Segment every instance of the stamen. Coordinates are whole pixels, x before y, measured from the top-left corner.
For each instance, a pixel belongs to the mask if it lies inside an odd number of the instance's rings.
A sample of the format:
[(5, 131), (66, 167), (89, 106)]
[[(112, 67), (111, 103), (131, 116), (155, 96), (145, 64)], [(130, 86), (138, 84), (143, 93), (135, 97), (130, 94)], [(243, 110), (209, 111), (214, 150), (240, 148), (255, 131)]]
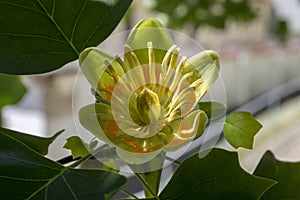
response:
[(198, 88), (203, 82), (203, 80), (201, 79), (199, 79), (195, 81), (189, 86), (191, 87)]
[(126, 81), (126, 84), (131, 86), (131, 88), (135, 88), (134, 80), (131, 75), (131, 73), (127, 73), (130, 69), (128, 67), (122, 60), (119, 56), (116, 56), (115, 58), (116, 60), (121, 66), (125, 74), (125, 77), (129, 79), (129, 81)]
[(176, 45), (172, 45), (168, 50), (164, 57), (163, 62), (162, 60), (161, 70), (161, 74), (159, 83), (162, 85), (163, 83), (164, 77), (165, 79), (166, 71), (168, 66), (167, 66), (168, 64), (172, 53), (177, 46)]
[[(184, 81), (186, 81), (187, 78), (193, 75), (193, 72), (190, 72), (188, 73), (184, 75), (183, 75), (178, 84), (175, 92), (173, 95), (174, 96), (172, 97), (177, 96), (181, 89), (181, 87)], [(167, 100), (166, 98), (164, 102), (161, 102), (162, 105), (163, 103), (163, 107), (166, 107), (167, 103), (169, 100), (170, 96), (168, 96)]]
[(172, 53), (170, 64), (169, 66), (172, 68), (175, 68), (178, 58), (180, 52), (180, 48), (178, 46), (177, 49), (176, 47)]
[[(179, 65), (176, 69), (175, 77), (174, 77), (172, 82), (171, 83), (169, 90), (172, 91), (177, 87), (179, 80), (180, 82), (181, 72), (186, 60), (186, 57), (183, 57), (180, 62)], [(168, 101), (170, 97), (170, 93), (167, 93), (166, 95), (166, 99), (164, 103), (164, 107), (165, 105)], [(165, 93), (165, 89), (161, 92), (164, 93)]]
[[(171, 109), (168, 115), (165, 115), (166, 118), (171, 118), (169, 117), (175, 115), (171, 113), (175, 112), (173, 111), (180, 110), (181, 112), (181, 114), (176, 118), (174, 118), (170, 121), (173, 121), (184, 118), (188, 113), (189, 115), (189, 112), (183, 112), (181, 109), (181, 107), (184, 107), (182, 106), (188, 104), (192, 103), (191, 101), (187, 100), (185, 101), (183, 101), (178, 104), (177, 104), (175, 108)], [(190, 110), (192, 110), (191, 108)], [(193, 107), (194, 109), (194, 106)]]
[(117, 107), (122, 108), (122, 110), (125, 108), (127, 108), (127, 105), (125, 104), (126, 100), (124, 103), (123, 99), (121, 99), (118, 95), (114, 95), (114, 100), (117, 101), (117, 104), (113, 105), (115, 106), (119, 106)]
[(188, 96), (189, 92), (194, 91), (194, 88), (189, 87), (184, 89), (178, 94), (180, 95), (174, 96), (173, 97), (173, 98), (171, 102), (172, 102), (170, 106), (169, 105), (169, 109), (168, 113), (170, 113), (174, 108), (177, 105), (181, 102), (182, 102), (184, 98)]
[(178, 119), (181, 115), (181, 111), (179, 108), (174, 110), (168, 115), (170, 116), (166, 116), (167, 120), (165, 121), (168, 123), (170, 123), (176, 119)]
[(153, 49), (152, 42), (148, 42), (147, 44), (148, 50), (148, 54), (149, 66), (150, 82), (155, 83), (156, 83), (156, 72), (154, 64), (155, 64), (155, 60), (154, 53)]
[(104, 62), (105, 67), (106, 65), (105, 71), (107, 72), (108, 70), (109, 75), (114, 79), (115, 83), (117, 83), (119, 79), (119, 77), (116, 72), (108, 61), (108, 60), (105, 59)]
[(105, 71), (106, 72), (114, 79), (115, 83), (119, 83), (118, 84), (120, 87), (122, 92), (125, 92), (125, 95), (128, 96), (130, 95), (130, 92), (126, 84), (117, 74), (113, 67), (111, 66), (107, 60), (104, 60), (104, 66), (106, 66)]
[(126, 64), (125, 64), (119, 56), (115, 56), (115, 60), (119, 63), (122, 68), (124, 73), (127, 73), (130, 69), (129, 70)]
[(131, 68), (135, 68), (136, 66), (136, 70), (134, 72), (137, 77), (139, 77), (139, 78), (133, 80), (135, 80), (139, 82), (139, 85), (145, 85), (145, 80), (143, 72), (143, 69), (141, 68), (141, 64), (133, 50), (132, 50), (130, 46), (126, 45), (125, 46), (125, 56), (127, 59)]
[(172, 51), (171, 59), (168, 69), (165, 80), (164, 81), (163, 85), (167, 86), (171, 78), (172, 77), (175, 70), (174, 69), (177, 62), (179, 51), (180, 53), (180, 48), (176, 47), (178, 48), (175, 48), (173, 52)]
[(109, 90), (105, 88), (98, 86), (97, 87), (96, 92), (99, 94), (101, 94), (101, 92), (105, 92), (109, 94), (110, 95), (112, 95), (112, 91)]
[(170, 89), (172, 91), (174, 90), (178, 83), (181, 75), (181, 70), (182, 72), (183, 66), (184, 66), (186, 61), (186, 57), (183, 57), (180, 62), (177, 68), (176, 67), (176, 71), (174, 79), (171, 84)]
[(188, 78), (193, 75), (193, 72), (190, 72), (184, 75), (183, 76), (180, 80), (178, 84), (175, 92), (173, 96), (177, 96), (181, 89), (183, 82), (187, 80), (187, 78)]

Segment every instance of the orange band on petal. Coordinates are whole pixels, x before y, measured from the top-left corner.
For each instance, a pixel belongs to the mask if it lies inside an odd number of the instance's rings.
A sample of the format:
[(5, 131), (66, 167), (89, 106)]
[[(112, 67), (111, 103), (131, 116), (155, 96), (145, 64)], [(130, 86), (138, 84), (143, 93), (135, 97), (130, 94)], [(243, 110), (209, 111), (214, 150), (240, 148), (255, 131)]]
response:
[(120, 129), (114, 120), (109, 120), (111, 121), (107, 121), (105, 125), (105, 135), (106, 133), (109, 137), (113, 137), (116, 136)]

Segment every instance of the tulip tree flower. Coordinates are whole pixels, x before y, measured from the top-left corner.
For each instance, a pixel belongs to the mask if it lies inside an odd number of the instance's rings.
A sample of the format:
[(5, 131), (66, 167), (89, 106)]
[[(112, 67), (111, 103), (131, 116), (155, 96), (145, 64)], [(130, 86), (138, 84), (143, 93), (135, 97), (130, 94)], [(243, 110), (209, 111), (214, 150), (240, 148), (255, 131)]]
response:
[(123, 58), (110, 55), (97, 48), (87, 48), (81, 53), (79, 58), (81, 70), (95, 91), (96, 103), (81, 108), (79, 115), (81, 124), (99, 139), (115, 147), (118, 156), (127, 163), (134, 164), (141, 164), (151, 160), (162, 151), (175, 151), (202, 135), (208, 119), (205, 113), (198, 108), (197, 104), (217, 78), (219, 70), (219, 62), (217, 53), (210, 50), (203, 51), (189, 58), (180, 55), (180, 48), (175, 45), (167, 31), (159, 22), (153, 19), (147, 19), (137, 24), (130, 33), (126, 43)]

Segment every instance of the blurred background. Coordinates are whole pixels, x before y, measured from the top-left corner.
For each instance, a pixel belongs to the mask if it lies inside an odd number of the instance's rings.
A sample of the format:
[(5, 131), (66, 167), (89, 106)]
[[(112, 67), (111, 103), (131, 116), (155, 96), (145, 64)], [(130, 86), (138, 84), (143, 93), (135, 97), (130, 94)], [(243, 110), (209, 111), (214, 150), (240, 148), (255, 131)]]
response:
[[(168, 28), (179, 31), (194, 39), (206, 49), (213, 49), (219, 53), (221, 66), (221, 80), (224, 84), (228, 113), (235, 110), (244, 110), (252, 112), (264, 127), (255, 138), (254, 148), (252, 151), (239, 149), (242, 165), (246, 170), (253, 171), (260, 158), (266, 149), (271, 149), (279, 159), (295, 161), (300, 161), (300, 98), (299, 94), (300, 88), (300, 0), (184, 0), (147, 0), (141, 1), (135, 0), (123, 20), (112, 34), (113, 35), (130, 29), (141, 20), (149, 17), (158, 19)], [(51, 73), (39, 75), (20, 77), (27, 90), (25, 96), (21, 99), (22, 94), (26, 91), (24, 87), (19, 85), (12, 89), (14, 98), (20, 100), (19, 102), (2, 97), (0, 101), (0, 106), (3, 126), (15, 130), (41, 136), (50, 136), (62, 129), (66, 130), (53, 145), (48, 156), (54, 159), (58, 159), (71, 154), (68, 150), (62, 148), (67, 137), (78, 134), (73, 114), (73, 106), (88, 98), (90, 90), (84, 86), (75, 86), (76, 92), (73, 92), (74, 84), (79, 82), (82, 77), (78, 76), (78, 63), (74, 62), (61, 69)], [(226, 147), (226, 142), (219, 144)], [(0, 86), (0, 90), (8, 90)], [(20, 91), (19, 97), (15, 91)], [(15, 104), (8, 106), (3, 106), (7, 104)], [(1, 101), (6, 101), (3, 105)]]

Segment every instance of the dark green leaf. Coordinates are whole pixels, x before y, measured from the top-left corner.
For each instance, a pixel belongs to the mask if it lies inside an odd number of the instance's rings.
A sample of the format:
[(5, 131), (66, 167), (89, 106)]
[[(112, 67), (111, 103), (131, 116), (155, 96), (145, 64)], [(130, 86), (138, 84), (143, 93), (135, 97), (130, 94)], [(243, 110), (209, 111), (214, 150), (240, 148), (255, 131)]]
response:
[(42, 156), (25, 145), (7, 134), (0, 132), (0, 186), (1, 198), (2, 200), (45, 199), (52, 200), (61, 199), (92, 200), (104, 199), (106, 194), (114, 192), (126, 182), (126, 178), (118, 174), (101, 170), (75, 169), (65, 167)]
[(254, 176), (245, 172), (240, 166), (238, 160), (237, 152), (230, 152), (220, 149), (213, 149), (207, 156), (201, 159), (197, 154), (185, 160), (175, 172), (169, 183), (160, 195), (160, 200), (167, 199), (200, 199), (245, 200), (250, 200), (257, 199), (270, 187), (275, 183), (274, 181)]
[(220, 103), (216, 102), (199, 102), (198, 105), (199, 109), (205, 112), (210, 121), (218, 118), (226, 114), (226, 109), (224, 105)]
[(5, 134), (19, 141), (36, 151), (43, 155), (46, 155), (48, 152), (49, 145), (65, 130), (62, 130), (58, 132), (51, 137), (49, 138), (45, 138), (27, 134), (11, 130), (0, 127), (0, 134)]
[(278, 199), (300, 199), (300, 162), (295, 163), (289, 162), (278, 161), (270, 151), (267, 151), (264, 155), (260, 162), (255, 170), (254, 174), (263, 177), (271, 179), (278, 181), (278, 183), (274, 186), (268, 190), (266, 192), (262, 197), (261, 200)]
[(91, 46), (95, 46), (102, 42), (113, 30), (117, 25), (130, 5), (132, 0), (115, 0), (111, 1), (103, 0), (65, 0), (61, 1), (57, 0), (28, 0), (24, 1), (16, 0), (0, 1), (0, 25), (1, 29), (0, 34), (0, 72), (12, 74), (27, 74), (48, 72), (60, 68), (65, 64), (78, 58), (79, 53), (85, 48)]
[(262, 125), (253, 117), (251, 113), (247, 112), (235, 112), (233, 113), (227, 117), (224, 123), (224, 135), (226, 139), (232, 146), (236, 148), (243, 147), (248, 149), (252, 149), (254, 137), (258, 131), (262, 128)]
[(78, 136), (73, 136), (67, 139), (67, 143), (64, 146), (64, 148), (71, 150), (72, 155), (73, 159), (80, 158), (78, 157), (83, 157), (89, 153), (88, 149), (88, 145), (83, 142)]

